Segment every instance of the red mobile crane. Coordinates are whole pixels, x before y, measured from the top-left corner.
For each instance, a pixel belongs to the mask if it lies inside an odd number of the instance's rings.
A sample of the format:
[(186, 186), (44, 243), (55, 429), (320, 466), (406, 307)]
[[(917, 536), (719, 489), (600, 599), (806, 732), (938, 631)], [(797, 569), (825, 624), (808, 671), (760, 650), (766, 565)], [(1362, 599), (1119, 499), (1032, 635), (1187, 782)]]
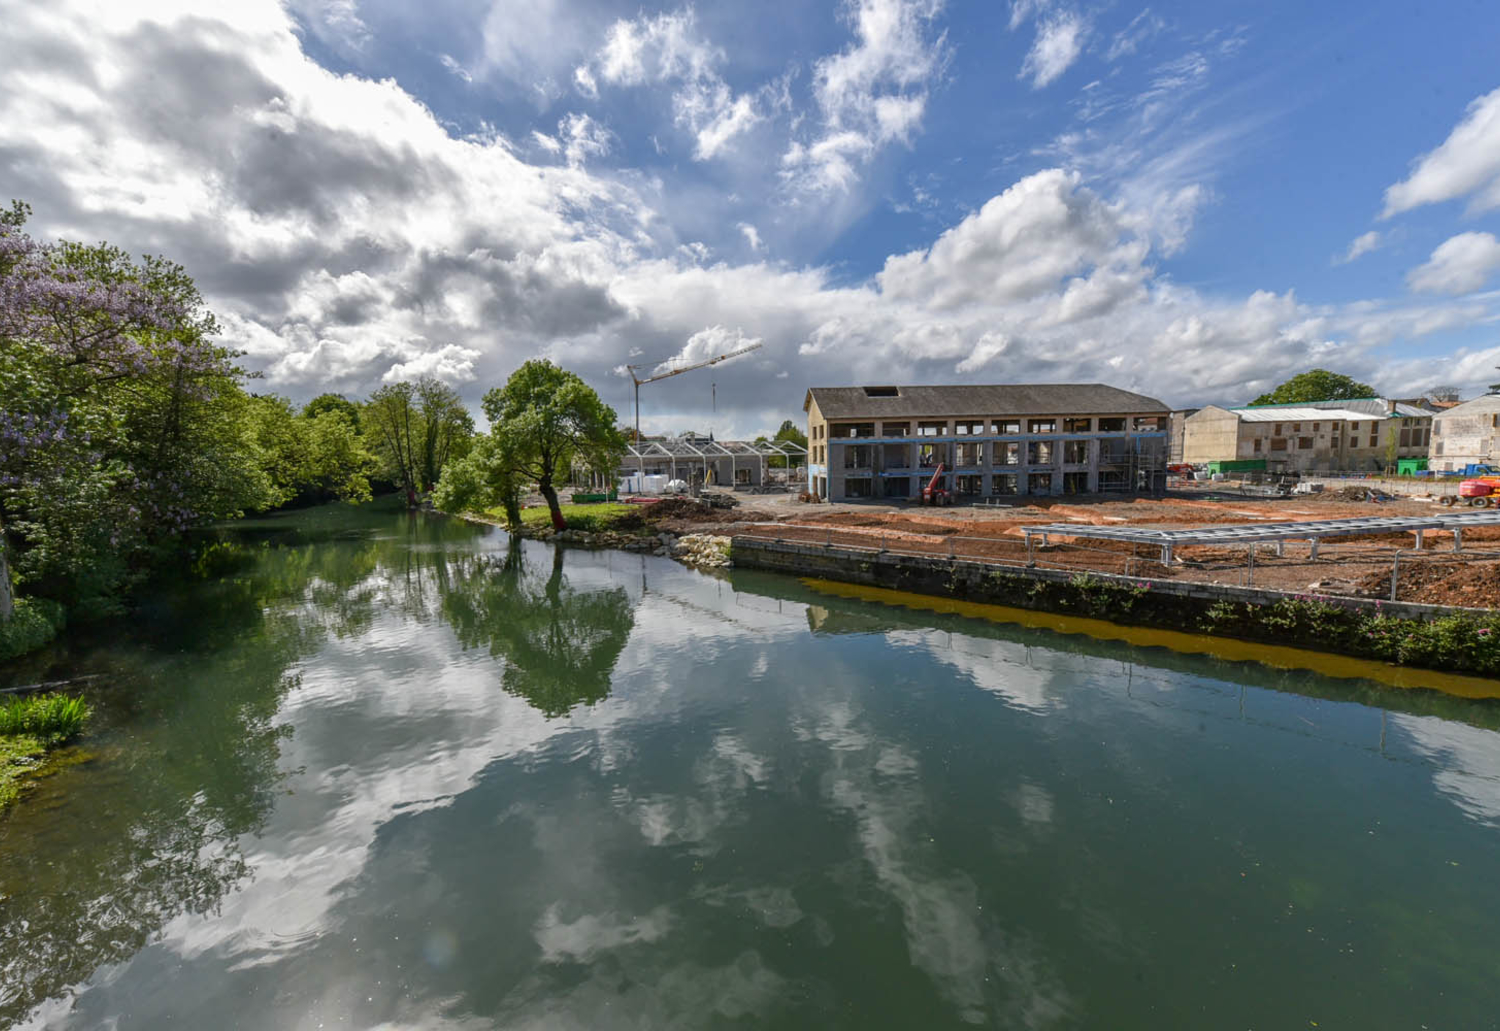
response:
[(945, 488), (939, 485), (945, 466), (940, 461), (933, 476), (927, 486), (922, 491), (921, 500), (922, 504), (936, 506), (950, 506), (953, 501), (953, 495)]

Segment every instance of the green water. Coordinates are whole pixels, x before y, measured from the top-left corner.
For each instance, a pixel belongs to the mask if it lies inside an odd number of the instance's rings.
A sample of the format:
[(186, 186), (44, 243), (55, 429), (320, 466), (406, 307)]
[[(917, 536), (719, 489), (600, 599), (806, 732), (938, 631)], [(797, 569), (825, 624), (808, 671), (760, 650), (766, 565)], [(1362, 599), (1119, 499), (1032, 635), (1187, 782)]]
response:
[(43, 782), (0, 827), (0, 1025), (69, 1028), (932, 1028), (1491, 1028), (1500, 1014), (1500, 706), (828, 596), (787, 577), (697, 574), (661, 558), (509, 545), (503, 533), (377, 508), (328, 508), (246, 526), (240, 566), (164, 597), (137, 621), (7, 676), (86, 675), (100, 715), (75, 764)]

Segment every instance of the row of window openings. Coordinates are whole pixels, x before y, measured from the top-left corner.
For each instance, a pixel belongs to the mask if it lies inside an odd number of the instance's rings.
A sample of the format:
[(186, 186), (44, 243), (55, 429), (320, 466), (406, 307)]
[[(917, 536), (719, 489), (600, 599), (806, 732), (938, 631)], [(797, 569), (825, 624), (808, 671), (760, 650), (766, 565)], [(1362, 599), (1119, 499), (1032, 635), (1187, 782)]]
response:
[[(879, 481), (868, 479), (849, 480), (845, 482), (845, 496), (849, 498), (874, 498), (878, 489), (883, 497), (891, 498), (911, 496), (914, 489), (909, 478), (902, 477)], [(959, 496), (984, 496), (984, 476), (968, 474), (953, 476), (951, 489)], [(990, 496), (1011, 496), (1020, 493), (1021, 473), (991, 475)], [(1062, 494), (1085, 493), (1089, 491), (1088, 474), (1084, 472), (1064, 472), (1062, 480)], [(1027, 493), (1037, 495), (1053, 493), (1053, 475), (1049, 473), (1028, 473), (1026, 479)], [(1100, 472), (1099, 477), (1099, 489), (1103, 491), (1124, 490), (1128, 487), (1128, 479), (1124, 473)]]
[[(1399, 431), (1398, 446), (1403, 448), (1426, 446), (1430, 444), (1430, 429), (1420, 428), (1404, 428)], [(1290, 440), (1295, 439), (1297, 450), (1314, 449), (1314, 438), (1309, 436), (1301, 436), (1294, 438), (1272, 437), (1269, 444), (1269, 451), (1285, 451), (1290, 449)], [(1368, 447), (1374, 448), (1379, 446), (1379, 431), (1373, 429), (1368, 439)], [(1357, 449), (1361, 444), (1358, 436), (1350, 435), (1348, 447)], [(1263, 450), (1263, 440), (1257, 437), (1253, 442), (1253, 450), (1258, 453)], [(1318, 424), (1314, 423), (1312, 428), (1317, 429)], [(1294, 430), (1298, 426), (1293, 424)]]
[[(1044, 441), (958, 444), (917, 444), (917, 468), (934, 468), (940, 464), (962, 468), (984, 465), (987, 448), (992, 456), (994, 466), (1021, 466), (1023, 454), (1027, 466), (1053, 466), (1060, 454), (1063, 465), (1087, 464), (1095, 442), (1089, 439), (1060, 442)], [(843, 447), (843, 468), (848, 469), (873, 469), (877, 450), (875, 445), (856, 445)], [(910, 469), (911, 445), (884, 445), (882, 468)], [(1102, 447), (1099, 460), (1104, 463), (1127, 461), (1128, 454), (1123, 448)]]
[[(1018, 435), (1022, 433), (1023, 420), (974, 420), (953, 422), (951, 432), (947, 421), (920, 421), (916, 423), (916, 436), (973, 436), (985, 434), (987, 424), (992, 435)], [(1059, 424), (1063, 433), (1095, 432), (1125, 432), (1129, 421), (1125, 417), (1079, 418), (1025, 420), (1024, 425), (1028, 434), (1049, 434), (1059, 432)], [(877, 436), (875, 422), (829, 424), (829, 436), (836, 439), (872, 438)], [(880, 424), (882, 437), (902, 437), (911, 435), (911, 422), (885, 422)], [(1160, 417), (1134, 417), (1133, 428), (1138, 431), (1161, 431), (1165, 420)], [(824, 426), (814, 426), (814, 439), (820, 439)]]

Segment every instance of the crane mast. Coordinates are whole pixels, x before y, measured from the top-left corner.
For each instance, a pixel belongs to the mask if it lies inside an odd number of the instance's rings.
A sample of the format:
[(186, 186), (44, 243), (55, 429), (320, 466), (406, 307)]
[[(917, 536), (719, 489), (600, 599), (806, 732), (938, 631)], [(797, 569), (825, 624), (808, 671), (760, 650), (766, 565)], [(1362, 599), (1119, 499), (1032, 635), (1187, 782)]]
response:
[(641, 442), (639, 392), (642, 385), (662, 380), (716, 364), (760, 349), (763, 345), (759, 342), (695, 363), (643, 378), (638, 376), (636, 370), (656, 366), (662, 363), (643, 363), (626, 366), (634, 385), (635, 427), (635, 444), (637, 448), (639, 473), (643, 486), (644, 482), (644, 457), (639, 452)]

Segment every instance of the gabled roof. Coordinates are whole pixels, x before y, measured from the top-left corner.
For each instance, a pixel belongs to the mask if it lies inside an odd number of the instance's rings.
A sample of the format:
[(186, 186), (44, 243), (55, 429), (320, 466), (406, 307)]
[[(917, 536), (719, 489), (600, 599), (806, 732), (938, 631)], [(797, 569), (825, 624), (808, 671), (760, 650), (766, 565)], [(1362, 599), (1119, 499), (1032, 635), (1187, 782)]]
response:
[(974, 385), (814, 387), (809, 389), (803, 408), (807, 411), (814, 400), (825, 419), (869, 418), (874, 419), (935, 417), (1028, 415), (1167, 414), (1171, 409), (1160, 400), (1103, 384), (1021, 384), (1017, 385)]

